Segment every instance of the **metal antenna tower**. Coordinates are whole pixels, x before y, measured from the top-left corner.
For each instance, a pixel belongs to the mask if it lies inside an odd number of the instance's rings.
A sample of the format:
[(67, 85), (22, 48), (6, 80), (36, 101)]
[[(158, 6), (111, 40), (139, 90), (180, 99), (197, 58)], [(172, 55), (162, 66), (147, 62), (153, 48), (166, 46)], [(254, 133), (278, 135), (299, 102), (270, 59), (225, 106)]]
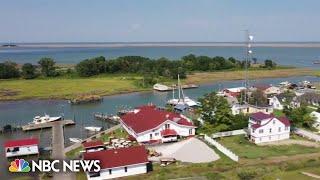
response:
[(251, 44), (253, 40), (253, 36), (251, 35), (250, 34), (248, 30), (245, 30), (245, 40), (246, 38), (245, 43), (246, 47), (245, 50), (246, 48), (245, 59), (245, 93), (244, 102), (247, 103), (248, 103), (248, 96), (247, 94), (249, 86), (248, 83), (248, 78), (249, 80), (248, 73), (248, 67), (250, 55), (252, 54), (251, 45)]

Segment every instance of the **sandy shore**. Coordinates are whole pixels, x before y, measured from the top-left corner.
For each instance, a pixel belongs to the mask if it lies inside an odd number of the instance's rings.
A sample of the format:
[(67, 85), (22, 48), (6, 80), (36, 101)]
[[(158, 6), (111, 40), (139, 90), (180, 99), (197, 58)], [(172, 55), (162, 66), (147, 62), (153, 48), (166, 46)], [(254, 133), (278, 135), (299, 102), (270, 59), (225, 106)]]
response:
[[(107, 47), (105, 48), (128, 47), (240, 47), (245, 45), (241, 42), (121, 42), (99, 43), (92, 43), (16, 43), (17, 47), (32, 48), (100, 48)], [(290, 47), (294, 48), (295, 47), (316, 48), (320, 48), (320, 42), (257, 42), (252, 45), (256, 47)], [(10, 48), (15, 48), (14, 46)]]

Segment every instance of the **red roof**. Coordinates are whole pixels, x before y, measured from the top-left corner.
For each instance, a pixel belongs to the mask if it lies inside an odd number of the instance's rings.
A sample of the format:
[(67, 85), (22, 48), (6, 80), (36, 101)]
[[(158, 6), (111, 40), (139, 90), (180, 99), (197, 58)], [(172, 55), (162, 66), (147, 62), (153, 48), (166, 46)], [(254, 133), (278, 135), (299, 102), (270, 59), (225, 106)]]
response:
[(193, 124), (179, 114), (177, 113), (170, 112), (156, 108), (156, 106), (143, 106), (132, 112), (130, 112), (126, 114), (121, 117), (122, 121), (126, 126), (131, 128), (135, 133), (139, 133), (156, 128), (158, 126), (163, 123), (167, 120), (170, 120), (180, 125), (186, 126), (190, 126), (194, 127)]
[(4, 147), (8, 148), (9, 147), (20, 147), (25, 146), (38, 145), (39, 143), (38, 139), (36, 138), (27, 138), (29, 139), (25, 139), (11, 140), (7, 141), (4, 143)]
[(258, 113), (254, 113), (250, 115), (251, 118), (255, 120), (259, 121), (271, 118), (275, 117), (271, 114), (266, 114), (262, 112), (256, 112)]
[(286, 117), (282, 117), (278, 118), (285, 126), (290, 126), (290, 120)]
[(95, 141), (83, 142), (82, 145), (83, 145), (85, 149), (90, 148), (104, 146), (103, 142), (101, 140), (97, 140)]
[(149, 163), (147, 156), (147, 151), (144, 146), (132, 146), (132, 147), (116, 149), (109, 150), (105, 150), (93, 152), (87, 152), (83, 153), (83, 159), (86, 160), (100, 160), (100, 165), (101, 169), (105, 169), (109, 168), (120, 167), (130, 165), (145, 163)]
[(177, 132), (173, 129), (164, 129), (166, 130), (162, 130), (161, 133), (162, 136), (173, 136), (177, 135)]

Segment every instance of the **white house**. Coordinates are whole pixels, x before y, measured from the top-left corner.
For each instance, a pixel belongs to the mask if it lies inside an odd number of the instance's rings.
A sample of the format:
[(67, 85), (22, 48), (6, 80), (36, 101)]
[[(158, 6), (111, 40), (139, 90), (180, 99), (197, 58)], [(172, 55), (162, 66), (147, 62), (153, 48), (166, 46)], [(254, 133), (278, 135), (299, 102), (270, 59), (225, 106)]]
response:
[(320, 113), (315, 111), (313, 111), (310, 115), (310, 116), (315, 118), (315, 123), (312, 125), (320, 131)]
[(27, 155), (38, 154), (39, 152), (38, 146), (39, 142), (38, 139), (34, 138), (29, 138), (27, 139), (9, 140), (4, 143), (5, 153), (6, 157), (11, 157)]
[(242, 104), (244, 105), (237, 104), (235, 104), (231, 106), (231, 111), (233, 115), (240, 114), (240, 113), (245, 114), (250, 114), (258, 112), (262, 112), (268, 114), (273, 113), (273, 107), (271, 106), (256, 106), (248, 104)]
[(149, 163), (147, 155), (147, 151), (144, 146), (131, 146), (133, 147), (106, 150), (91, 152), (86, 152), (82, 155), (84, 160), (100, 160), (100, 168), (101, 168), (100, 172), (87, 172), (87, 180), (100, 180), (116, 178), (133, 175), (142, 174), (148, 172), (148, 163)]
[(285, 117), (277, 118), (275, 117), (271, 114), (267, 114), (260, 112), (249, 115), (250, 116), (248, 126), (249, 139), (256, 144), (281, 140), (288, 139), (290, 138), (290, 120)]
[(269, 98), (268, 99), (269, 105), (273, 107), (273, 109), (283, 110), (284, 107), (283, 106), (281, 102), (278, 98), (277, 96), (273, 96)]
[(258, 85), (254, 85), (253, 88), (261, 90), (265, 93), (264, 94), (268, 95), (275, 94), (279, 94), (281, 93), (281, 89), (278, 87), (270, 85), (260, 84), (256, 84)]
[(181, 114), (170, 112), (163, 110), (159, 109), (155, 106), (151, 105), (145, 105), (147, 106), (142, 106), (120, 117), (120, 122), (125, 130), (139, 142), (144, 143), (150, 143), (165, 142), (176, 141), (180, 137), (187, 137), (195, 135), (195, 127), (190, 119)]

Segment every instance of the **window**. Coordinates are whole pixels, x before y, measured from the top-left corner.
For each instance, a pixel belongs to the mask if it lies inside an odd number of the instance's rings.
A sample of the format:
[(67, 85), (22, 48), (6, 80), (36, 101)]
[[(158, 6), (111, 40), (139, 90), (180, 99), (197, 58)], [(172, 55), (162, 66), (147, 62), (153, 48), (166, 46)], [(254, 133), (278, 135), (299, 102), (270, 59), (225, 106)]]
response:
[(192, 129), (189, 129), (189, 135), (192, 135)]
[(169, 129), (170, 128), (170, 124), (165, 124), (165, 129)]
[(109, 169), (109, 173), (111, 176), (112, 172), (112, 169)]
[(268, 109), (266, 109), (266, 112), (268, 112)]
[(124, 171), (127, 172), (127, 167), (126, 168), (125, 166)]
[(279, 127), (278, 130), (278, 132), (281, 132), (281, 127)]
[(150, 134), (150, 139), (152, 139), (152, 134)]
[(155, 136), (159, 136), (159, 135), (158, 131), (156, 134), (155, 132)]
[(263, 133), (263, 129), (260, 129), (259, 132), (260, 134)]
[(275, 120), (273, 120), (273, 124), (275, 124)]
[(273, 132), (272, 131), (271, 127), (269, 130), (269, 133)]
[(249, 112), (249, 108), (247, 108), (247, 112)]

